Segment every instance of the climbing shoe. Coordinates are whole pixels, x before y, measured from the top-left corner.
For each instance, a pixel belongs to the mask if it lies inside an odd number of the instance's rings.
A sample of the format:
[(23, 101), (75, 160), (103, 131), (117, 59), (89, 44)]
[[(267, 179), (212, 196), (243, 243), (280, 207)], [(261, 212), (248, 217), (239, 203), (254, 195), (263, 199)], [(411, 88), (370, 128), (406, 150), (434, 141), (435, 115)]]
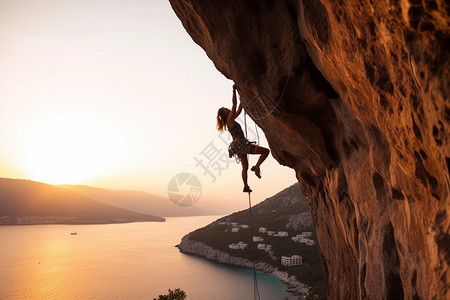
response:
[(253, 166), (251, 169), (251, 171), (255, 172), (255, 175), (259, 178), (261, 178), (260, 169), (259, 167)]
[(251, 193), (252, 191), (249, 186), (244, 186), (243, 192), (246, 193)]

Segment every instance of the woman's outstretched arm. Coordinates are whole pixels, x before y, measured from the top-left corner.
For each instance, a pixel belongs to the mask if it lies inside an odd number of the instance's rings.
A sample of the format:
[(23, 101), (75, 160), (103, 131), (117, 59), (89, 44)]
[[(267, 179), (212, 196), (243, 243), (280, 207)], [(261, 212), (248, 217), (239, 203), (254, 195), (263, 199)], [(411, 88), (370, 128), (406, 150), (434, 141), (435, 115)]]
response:
[(231, 125), (234, 123), (234, 119), (237, 117), (236, 112), (237, 101), (236, 90), (236, 86), (234, 83), (233, 88), (232, 105), (232, 107), (229, 115), (227, 121), (227, 125)]
[(235, 114), (235, 118), (237, 118), (240, 114), (242, 111), (242, 104), (240, 103), (238, 108)]

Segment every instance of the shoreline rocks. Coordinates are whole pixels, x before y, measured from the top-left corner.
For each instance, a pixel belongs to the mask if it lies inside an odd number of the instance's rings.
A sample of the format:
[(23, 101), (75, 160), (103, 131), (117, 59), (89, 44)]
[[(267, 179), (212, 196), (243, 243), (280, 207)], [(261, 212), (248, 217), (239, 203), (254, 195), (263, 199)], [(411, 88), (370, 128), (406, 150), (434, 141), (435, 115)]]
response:
[[(250, 260), (240, 257), (232, 256), (228, 253), (215, 249), (201, 242), (190, 239), (188, 234), (182, 238), (181, 243), (175, 246), (183, 253), (189, 254), (205, 258), (218, 263), (231, 265), (246, 268), (253, 268), (253, 264)], [(280, 271), (275, 267), (266, 263), (258, 262), (254, 265), (258, 271), (278, 277), (286, 286), (287, 291), (299, 297), (307, 294), (310, 288), (305, 284), (299, 281), (298, 282), (294, 276), (288, 276), (287, 272)]]

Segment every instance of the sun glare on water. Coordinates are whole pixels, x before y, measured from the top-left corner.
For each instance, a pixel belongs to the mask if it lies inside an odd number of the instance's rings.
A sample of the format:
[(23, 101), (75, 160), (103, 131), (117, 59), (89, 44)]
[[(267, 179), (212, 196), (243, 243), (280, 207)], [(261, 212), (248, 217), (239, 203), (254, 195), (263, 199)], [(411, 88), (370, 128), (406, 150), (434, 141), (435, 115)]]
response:
[(68, 116), (49, 119), (42, 121), (31, 128), (23, 140), (24, 167), (31, 179), (52, 184), (81, 184), (105, 175), (118, 164), (124, 155), (124, 141), (119, 131), (96, 119), (76, 116)]

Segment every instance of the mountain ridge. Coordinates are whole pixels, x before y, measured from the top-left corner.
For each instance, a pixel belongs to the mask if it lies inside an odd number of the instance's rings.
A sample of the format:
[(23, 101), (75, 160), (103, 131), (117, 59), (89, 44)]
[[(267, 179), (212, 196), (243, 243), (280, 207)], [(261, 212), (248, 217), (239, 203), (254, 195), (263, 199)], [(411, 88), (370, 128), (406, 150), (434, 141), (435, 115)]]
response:
[(144, 191), (122, 190), (118, 190), (94, 187), (85, 185), (59, 185), (59, 187), (76, 192), (86, 197), (94, 199), (98, 202), (137, 212), (159, 215), (165, 217), (193, 216), (200, 215), (208, 215), (213, 213), (204, 210), (196, 206), (186, 207), (179, 207), (175, 205), (166, 197)]
[(34, 181), (21, 179), (0, 178), (0, 202), (1, 224), (21, 224), (60, 223), (76, 224), (97, 223), (117, 223), (143, 221), (155, 221), (162, 222), (166, 220), (158, 216), (134, 212), (98, 202), (82, 195), (52, 185)]

